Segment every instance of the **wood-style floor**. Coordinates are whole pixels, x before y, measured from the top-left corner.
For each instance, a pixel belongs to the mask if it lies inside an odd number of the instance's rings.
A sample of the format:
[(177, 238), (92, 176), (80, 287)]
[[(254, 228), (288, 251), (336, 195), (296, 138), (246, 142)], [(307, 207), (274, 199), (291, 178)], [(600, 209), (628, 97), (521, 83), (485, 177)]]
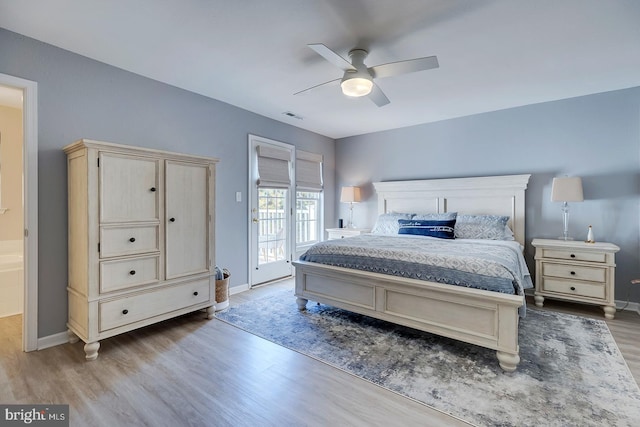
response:
[[(205, 320), (203, 313), (194, 313), (103, 341), (98, 360), (85, 363), (82, 343), (67, 344), (27, 354), (21, 351), (21, 316), (0, 319), (0, 404), (69, 404), (71, 426), (184, 426), (459, 426), (468, 424), (293, 351), (284, 348), (216, 320)], [(632, 312), (619, 312), (614, 320), (607, 322), (636, 380), (640, 380), (640, 316)], [(599, 308), (545, 300), (545, 308), (581, 315), (603, 318)], [(285, 287), (293, 287), (291, 280), (250, 290), (230, 297), (231, 306)]]

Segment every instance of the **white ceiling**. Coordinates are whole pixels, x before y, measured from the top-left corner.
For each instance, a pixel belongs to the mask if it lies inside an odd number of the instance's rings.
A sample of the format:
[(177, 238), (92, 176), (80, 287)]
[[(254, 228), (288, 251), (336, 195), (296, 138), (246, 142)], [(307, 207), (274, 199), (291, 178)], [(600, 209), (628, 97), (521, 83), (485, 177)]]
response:
[[(4, 28), (165, 83), (192, 91), (286, 123), (334, 138), (344, 137), (587, 94), (640, 86), (640, 0), (217, 0), (0, 0), (0, 26)], [(366, 98), (349, 99), (340, 93), (339, 86), (327, 87), (302, 95), (292, 95), (303, 89), (342, 76), (342, 72), (305, 46), (309, 43), (323, 43), (346, 58), (351, 47), (369, 49), (368, 66), (437, 54), (440, 65), (438, 69), (376, 80), (392, 103), (380, 108)], [(292, 112), (303, 119), (288, 117), (282, 113)]]

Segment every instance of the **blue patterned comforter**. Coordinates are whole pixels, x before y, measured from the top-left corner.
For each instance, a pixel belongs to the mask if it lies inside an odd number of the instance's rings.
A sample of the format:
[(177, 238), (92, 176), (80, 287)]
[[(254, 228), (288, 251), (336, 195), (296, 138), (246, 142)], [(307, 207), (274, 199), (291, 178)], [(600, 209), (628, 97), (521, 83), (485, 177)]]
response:
[(522, 247), (518, 242), (512, 241), (459, 239), (449, 240), (410, 235), (396, 236), (367, 234), (338, 240), (331, 240), (314, 245), (300, 257), (300, 260), (385, 274), (511, 294), (524, 295), (524, 289), (534, 287), (522, 253)]

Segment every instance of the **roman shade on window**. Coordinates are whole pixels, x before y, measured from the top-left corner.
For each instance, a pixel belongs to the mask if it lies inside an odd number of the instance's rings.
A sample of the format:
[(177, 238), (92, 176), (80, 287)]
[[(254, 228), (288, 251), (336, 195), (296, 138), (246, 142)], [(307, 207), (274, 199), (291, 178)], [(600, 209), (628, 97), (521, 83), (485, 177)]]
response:
[(323, 156), (319, 154), (296, 150), (296, 189), (299, 191), (322, 191), (323, 186), (322, 175), (322, 166)]
[(290, 170), (290, 164), (291, 156), (289, 150), (276, 147), (269, 145), (257, 145), (258, 165), (258, 180), (257, 184), (259, 187), (282, 188), (287, 188), (291, 185)]

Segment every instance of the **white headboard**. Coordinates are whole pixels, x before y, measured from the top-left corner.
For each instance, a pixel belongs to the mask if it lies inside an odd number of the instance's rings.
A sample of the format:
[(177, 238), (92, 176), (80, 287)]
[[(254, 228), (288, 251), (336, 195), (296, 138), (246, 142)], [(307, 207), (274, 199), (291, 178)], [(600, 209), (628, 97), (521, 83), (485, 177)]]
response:
[(373, 183), (378, 195), (378, 213), (400, 212), (409, 213), (439, 213), (456, 211), (460, 214), (477, 214), (506, 215), (510, 217), (509, 224), (514, 233), (515, 240), (525, 245), (525, 192), (531, 174), (524, 175), (494, 176), (484, 177), (381, 182)]

